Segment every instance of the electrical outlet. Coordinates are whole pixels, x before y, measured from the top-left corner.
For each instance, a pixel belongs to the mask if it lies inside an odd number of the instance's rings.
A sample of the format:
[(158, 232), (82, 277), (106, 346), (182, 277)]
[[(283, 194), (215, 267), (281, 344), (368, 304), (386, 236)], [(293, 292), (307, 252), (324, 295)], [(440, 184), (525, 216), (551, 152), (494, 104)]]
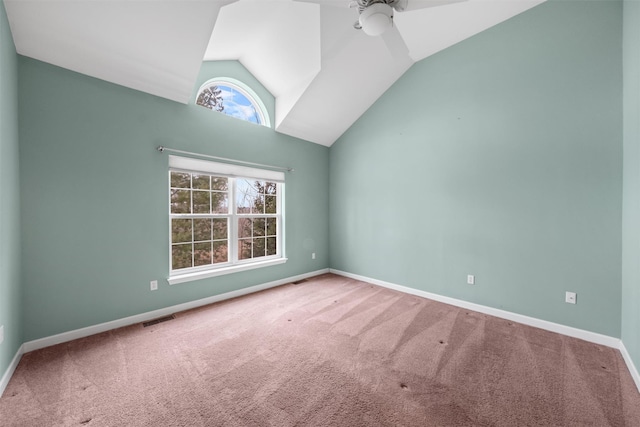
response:
[(316, 258), (316, 254), (314, 253), (312, 253), (311, 256), (312, 259), (315, 259)]
[(475, 283), (475, 276), (473, 275), (468, 275), (467, 278), (467, 284), (474, 285)]
[(1, 325), (0, 328), (0, 345), (3, 342), (4, 338), (4, 325)]
[(565, 302), (571, 304), (576, 304), (577, 300), (577, 294), (574, 292), (569, 292), (567, 291), (565, 295)]
[(158, 284), (157, 280), (154, 280), (150, 282), (150, 290), (153, 291), (158, 289)]

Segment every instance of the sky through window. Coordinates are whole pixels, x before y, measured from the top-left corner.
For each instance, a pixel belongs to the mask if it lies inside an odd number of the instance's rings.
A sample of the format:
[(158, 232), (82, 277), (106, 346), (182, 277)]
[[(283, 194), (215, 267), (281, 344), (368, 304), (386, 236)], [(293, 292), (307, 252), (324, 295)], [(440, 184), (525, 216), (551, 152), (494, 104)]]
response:
[(208, 82), (200, 89), (196, 100), (196, 104), (227, 115), (243, 120), (262, 125), (269, 126), (266, 112), (262, 103), (257, 97), (250, 94), (248, 88), (244, 89), (237, 84), (220, 79), (216, 79)]

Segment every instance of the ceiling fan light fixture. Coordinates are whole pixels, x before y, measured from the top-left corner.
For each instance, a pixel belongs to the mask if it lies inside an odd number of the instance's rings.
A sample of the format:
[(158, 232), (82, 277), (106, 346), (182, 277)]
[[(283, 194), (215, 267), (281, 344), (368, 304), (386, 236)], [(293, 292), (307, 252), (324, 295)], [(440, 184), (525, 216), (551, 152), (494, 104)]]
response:
[(385, 3), (376, 3), (370, 6), (369, 6), (360, 14), (359, 21), (363, 31), (370, 36), (377, 36), (383, 33), (392, 26), (393, 8), (389, 5)]

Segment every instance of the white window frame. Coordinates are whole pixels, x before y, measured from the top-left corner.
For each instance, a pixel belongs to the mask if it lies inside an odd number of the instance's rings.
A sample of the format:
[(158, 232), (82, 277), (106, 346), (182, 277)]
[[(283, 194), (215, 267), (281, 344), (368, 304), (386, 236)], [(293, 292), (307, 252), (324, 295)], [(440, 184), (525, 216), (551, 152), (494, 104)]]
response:
[[(168, 281), (170, 285), (186, 282), (285, 263), (287, 259), (285, 255), (284, 192), (284, 172), (261, 169), (197, 159), (169, 155), (169, 200), (168, 204), (169, 218), (169, 273)], [(219, 218), (228, 217), (228, 261), (224, 263), (190, 267), (174, 271), (172, 265), (172, 218), (193, 218), (195, 214), (171, 214), (171, 171), (221, 176), (229, 178), (228, 193), (228, 214), (218, 214)], [(267, 256), (242, 260), (238, 259), (238, 219), (244, 217), (276, 217), (276, 254)], [(275, 182), (277, 186), (276, 198), (277, 214), (237, 214), (236, 209), (236, 185), (237, 179), (248, 179)]]

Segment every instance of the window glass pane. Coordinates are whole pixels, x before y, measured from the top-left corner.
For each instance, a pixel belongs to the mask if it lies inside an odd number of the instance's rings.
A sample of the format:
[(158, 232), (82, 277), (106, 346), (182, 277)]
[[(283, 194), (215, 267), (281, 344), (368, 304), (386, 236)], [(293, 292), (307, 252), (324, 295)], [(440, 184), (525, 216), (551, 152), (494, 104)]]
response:
[(172, 243), (192, 242), (192, 219), (172, 219)]
[(266, 197), (262, 194), (258, 194), (254, 198), (251, 211), (255, 214), (264, 214), (264, 208), (265, 210), (264, 201), (265, 203), (264, 197)]
[(171, 171), (171, 187), (180, 188), (190, 188), (190, 173), (184, 173)]
[(191, 196), (190, 198), (191, 190), (179, 190), (171, 189), (171, 213), (191, 213)]
[(224, 110), (222, 94), (222, 90), (216, 85), (212, 85), (204, 89), (200, 92), (197, 98), (196, 104), (215, 111), (219, 112), (223, 112)]
[(210, 176), (208, 175), (201, 175), (193, 174), (192, 179), (192, 188), (196, 189), (200, 189), (209, 190), (210, 188)]
[(193, 213), (206, 213), (206, 214), (210, 213), (210, 192), (206, 191), (193, 191)]
[(193, 220), (194, 234), (194, 241), (208, 241), (212, 240), (212, 219), (208, 218), (197, 218)]
[(272, 195), (276, 195), (277, 193), (277, 183), (273, 182), (266, 182), (265, 185), (265, 194)]
[(262, 118), (258, 111), (259, 107), (256, 106), (256, 101), (231, 85), (220, 82), (211, 85), (200, 92), (196, 100), (196, 104), (215, 111), (243, 120), (258, 124), (262, 124)]
[(266, 233), (268, 236), (272, 236), (276, 235), (277, 218), (267, 218), (266, 221)]
[(277, 251), (277, 241), (276, 237), (269, 237), (265, 240), (267, 240), (267, 255), (276, 255)]
[(216, 192), (211, 193), (212, 199), (212, 213), (220, 213), (225, 214), (229, 213), (228, 200), (228, 193)]
[(211, 190), (227, 191), (228, 189), (228, 178), (220, 177), (211, 177)]
[(253, 256), (254, 258), (261, 257), (265, 256), (266, 250), (266, 239), (264, 238), (254, 238), (253, 241)]
[(263, 123), (258, 113), (253, 100), (248, 98), (245, 94), (230, 86), (218, 84), (218, 86), (222, 92), (221, 95), (224, 102), (224, 113), (231, 116), (247, 121), (258, 124)]
[(239, 218), (238, 221), (238, 236), (239, 238), (243, 238), (252, 237), (252, 219), (250, 218)]
[(253, 220), (253, 236), (262, 237), (260, 236), (265, 236), (265, 218), (256, 218), (254, 219)]
[(252, 258), (252, 239), (240, 239), (238, 242), (238, 259), (241, 260), (248, 259)]
[(222, 78), (217, 78), (207, 81), (199, 90), (196, 99), (196, 104), (217, 112), (239, 119), (266, 126), (270, 126), (266, 109), (255, 93), (247, 86), (243, 83), (232, 79)]
[(238, 179), (236, 182), (236, 213), (241, 214), (251, 213), (254, 200), (257, 193), (253, 187), (250, 181), (243, 179)]
[(265, 183), (261, 181), (242, 179), (237, 180), (237, 193), (236, 197), (237, 213), (242, 214), (248, 213), (259, 214), (265, 214), (265, 197), (264, 193), (265, 189)]
[(179, 244), (172, 246), (172, 268), (175, 269), (187, 268), (192, 267), (192, 244)]
[(204, 242), (202, 243), (194, 243), (194, 265), (196, 266), (207, 265), (212, 263), (212, 242)]
[(265, 213), (270, 214), (276, 214), (277, 212), (277, 200), (276, 196), (271, 196), (267, 195), (266, 197), (265, 195)]
[(226, 239), (225, 241), (214, 241), (213, 246), (214, 254), (213, 252), (214, 263), (221, 263), (228, 262), (228, 247)]
[(226, 218), (217, 218), (213, 220), (213, 239), (218, 240), (227, 239), (228, 233), (227, 226), (228, 222)]

